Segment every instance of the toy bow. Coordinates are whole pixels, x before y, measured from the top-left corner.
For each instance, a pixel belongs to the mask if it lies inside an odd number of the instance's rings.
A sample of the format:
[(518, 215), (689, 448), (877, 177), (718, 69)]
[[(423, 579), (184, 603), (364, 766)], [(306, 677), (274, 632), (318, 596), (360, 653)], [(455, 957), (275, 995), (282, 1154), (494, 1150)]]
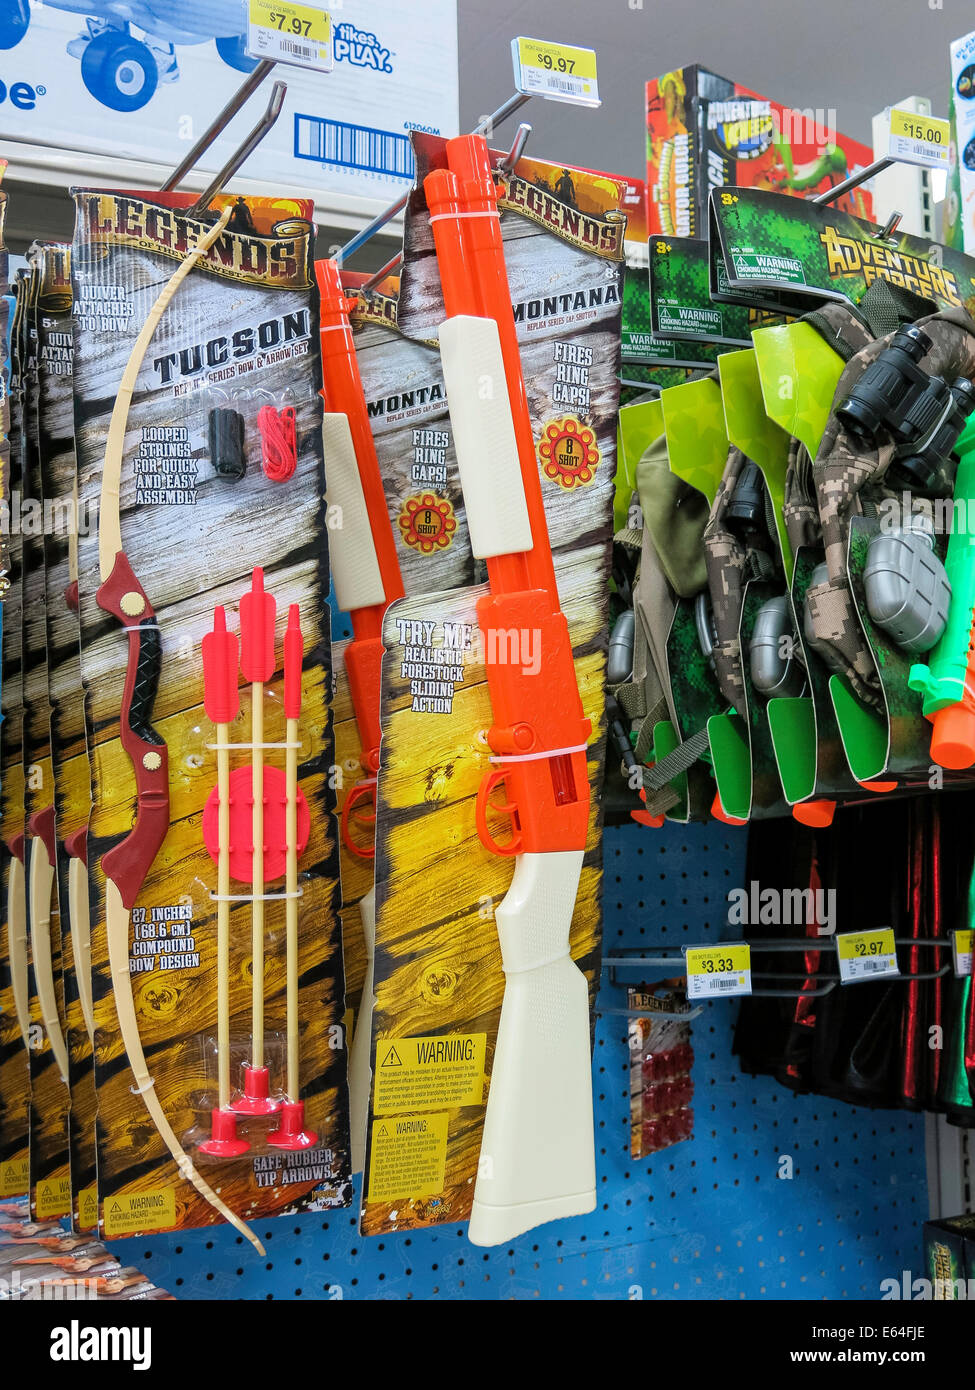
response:
[(201, 1177), (168, 1122), (150, 1077), (140, 1038), (129, 966), (130, 911), (169, 828), (168, 756), (165, 741), (150, 723), (161, 669), (161, 640), (155, 613), (123, 550), (120, 520), (120, 489), (126, 427), (138, 374), (159, 321), (183, 280), (225, 230), (233, 209), (230, 204), (186, 256), (153, 305), (133, 347), (119, 387), (107, 435), (99, 513), (99, 587), (95, 599), (102, 610), (118, 619), (128, 635), (129, 653), (120, 717), (120, 739), (135, 774), (137, 807), (134, 824), (125, 839), (103, 857), (108, 948), (115, 1002), (123, 1044), (143, 1103), (182, 1174), (217, 1212), (264, 1254), (260, 1240)]

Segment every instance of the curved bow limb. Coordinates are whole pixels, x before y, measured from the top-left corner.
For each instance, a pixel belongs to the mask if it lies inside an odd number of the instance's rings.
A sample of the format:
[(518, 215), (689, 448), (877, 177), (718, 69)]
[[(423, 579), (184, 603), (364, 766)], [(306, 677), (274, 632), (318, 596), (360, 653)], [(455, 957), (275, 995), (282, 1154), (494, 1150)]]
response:
[(108, 948), (115, 1003), (123, 1045), (143, 1103), (181, 1173), (220, 1216), (236, 1228), (264, 1255), (261, 1241), (205, 1181), (175, 1135), (156, 1094), (141, 1042), (129, 967), (130, 912), (169, 828), (168, 758), (165, 742), (152, 726), (151, 718), (161, 670), (161, 643), (155, 613), (123, 550), (120, 521), (120, 491), (126, 426), (139, 372), (158, 323), (183, 280), (224, 231), (232, 213), (230, 204), (181, 263), (153, 305), (139, 333), (122, 376), (107, 435), (99, 512), (99, 566), (101, 583), (95, 598), (101, 609), (117, 618), (128, 635), (129, 649), (120, 720), (120, 741), (131, 761), (135, 778), (137, 809), (133, 828), (124, 840), (103, 857)]

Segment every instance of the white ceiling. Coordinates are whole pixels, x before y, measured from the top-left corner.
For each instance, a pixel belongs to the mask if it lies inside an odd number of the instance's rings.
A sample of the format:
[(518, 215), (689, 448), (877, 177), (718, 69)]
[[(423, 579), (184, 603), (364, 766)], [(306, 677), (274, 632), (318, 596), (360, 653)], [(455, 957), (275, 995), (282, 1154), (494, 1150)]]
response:
[(836, 108), (838, 130), (871, 145), (871, 117), (885, 106), (911, 95), (930, 97), (934, 114), (948, 115), (948, 43), (975, 29), (975, 6), (968, 0), (723, 0), (554, 0), (458, 0), (461, 129), (470, 129), (482, 115), (493, 111), (513, 91), (509, 39), (519, 35), (562, 41), (596, 49), (602, 107), (594, 111), (534, 100), (520, 117), (534, 125), (529, 154), (639, 176), (645, 172), (643, 106), (645, 81), (673, 68), (697, 62), (768, 97), (798, 108)]

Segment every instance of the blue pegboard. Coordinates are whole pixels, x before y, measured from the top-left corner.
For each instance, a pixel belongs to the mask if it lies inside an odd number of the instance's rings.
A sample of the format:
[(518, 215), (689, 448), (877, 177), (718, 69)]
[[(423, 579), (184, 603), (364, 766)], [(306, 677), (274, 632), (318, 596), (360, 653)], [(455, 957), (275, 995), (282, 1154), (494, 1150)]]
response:
[[(379, 1238), (358, 1235), (355, 1210), (271, 1220), (258, 1228), (268, 1250), (264, 1261), (229, 1227), (112, 1244), (113, 1250), (177, 1297), (227, 1299), (635, 1299), (878, 1299), (881, 1280), (917, 1266), (921, 1224), (927, 1216), (923, 1118), (900, 1112), (858, 1110), (817, 1097), (795, 1095), (770, 1079), (745, 1077), (736, 1068), (731, 1048), (736, 1003), (711, 1003), (694, 1023), (695, 1137), (649, 1160), (634, 1162), (629, 1155), (629, 1063), (625, 1018), (600, 1017), (594, 1059), (599, 1204), (591, 1216), (544, 1227), (505, 1247), (487, 1251), (469, 1245), (463, 1225)], [(745, 832), (711, 822), (708, 826), (608, 829), (605, 834), (604, 951), (697, 943), (722, 934), (729, 890), (744, 881)], [(625, 1004), (622, 990), (611, 991), (605, 979), (600, 1003)], [(778, 1178), (780, 1156), (793, 1158), (793, 1179)]]

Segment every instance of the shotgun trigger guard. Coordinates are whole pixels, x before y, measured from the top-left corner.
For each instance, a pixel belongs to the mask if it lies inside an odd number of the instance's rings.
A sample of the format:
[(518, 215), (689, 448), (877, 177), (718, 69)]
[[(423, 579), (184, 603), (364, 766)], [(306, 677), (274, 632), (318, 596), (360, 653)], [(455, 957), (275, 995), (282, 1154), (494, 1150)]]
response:
[[(349, 852), (362, 859), (372, 859), (375, 855), (376, 791), (376, 777), (372, 776), (359, 781), (352, 788), (342, 808), (341, 821), (342, 840)], [(364, 844), (357, 842), (353, 834), (353, 826), (369, 832), (368, 843)], [(353, 814), (356, 807), (360, 808), (357, 814)], [(363, 801), (369, 804), (362, 806)]]
[[(522, 852), (522, 839), (517, 804), (509, 801), (490, 801), (494, 788), (505, 783), (508, 775), (508, 769), (501, 767), (492, 770), (483, 778), (479, 787), (476, 802), (476, 826), (479, 838), (486, 849), (501, 856), (516, 856)], [(489, 805), (493, 810), (503, 813), (511, 821), (512, 837), (502, 844), (492, 835), (488, 826), (487, 813)]]

